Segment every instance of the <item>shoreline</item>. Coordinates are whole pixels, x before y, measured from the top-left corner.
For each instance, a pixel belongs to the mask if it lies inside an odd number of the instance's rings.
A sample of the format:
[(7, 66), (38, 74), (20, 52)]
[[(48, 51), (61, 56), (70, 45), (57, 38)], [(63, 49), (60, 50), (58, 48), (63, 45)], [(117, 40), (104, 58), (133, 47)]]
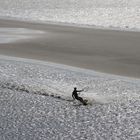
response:
[[(2, 25), (6, 23), (6, 25), (9, 25), (15, 27), (13, 24), (13, 23), (17, 22), (17, 27), (25, 26), (23, 27), (28, 28), (30, 27), (32, 29), (38, 28), (36, 29), (42, 29), (42, 28), (47, 29), (45, 26), (48, 25), (46, 26), (52, 27), (54, 26), (64, 28), (62, 27), (66, 28), (71, 29), (71, 28), (87, 30), (98, 30), (105, 31), (122, 32), (128, 32), (132, 33), (130, 32), (140, 33), (140, 29), (138, 28), (130, 28), (132, 29), (127, 28), (123, 28), (115, 27), (111, 26), (111, 27), (98, 26), (94, 25), (82, 24), (70, 23), (62, 22), (46, 21), (39, 21), (39, 22), (35, 20), (30, 21), (30, 20), (19, 19), (15, 18), (8, 18), (10, 17), (6, 18), (0, 17), (0, 25), (2, 22)], [(40, 28), (39, 27), (39, 26), (43, 26)], [(1, 28), (1, 24), (0, 26)], [(8, 23), (9, 22), (11, 23)]]
[(31, 24), (46, 25), (52, 25), (59, 26), (68, 27), (79, 28), (90, 29), (99, 30), (114, 31), (129, 32), (140, 32), (140, 29), (138, 28), (127, 28), (129, 27), (124, 28), (112, 26), (108, 27), (104, 26), (100, 26), (84, 24), (79, 24), (66, 22), (50, 21), (46, 21), (40, 20), (39, 22), (36, 20), (23, 19), (19, 19), (14, 17), (0, 17), (0, 20), (7, 21), (15, 21), (27, 24)]
[(98, 71), (93, 70), (91, 69), (87, 69), (79, 67), (63, 64), (47, 61), (40, 60), (28, 58), (19, 57), (11, 56), (1, 55), (0, 53), (0, 60), (5, 61), (11, 61), (12, 63), (15, 62), (21, 62), (25, 63), (38, 65), (45, 66), (49, 66), (60, 69), (69, 70), (67, 71), (71, 70), (70, 71), (82, 73), (90, 75), (97, 75), (103, 77), (111, 78), (120, 79), (126, 81), (140, 82), (140, 78), (132, 77), (130, 77), (122, 75), (116, 75), (112, 73), (106, 73)]
[[(59, 25), (49, 24), (22, 22), (24, 21), (5, 20), (0, 19), (0, 28), (23, 28), (43, 31), (44, 33), (40, 35), (38, 33), (34, 33), (36, 37), (31, 39), (30, 38), (17, 41), (9, 43), (3, 43), (5, 44), (0, 43), (0, 54), (5, 55), (33, 59), (53, 62), (71, 66), (94, 70), (96, 71), (118, 75), (126, 76), (129, 77), (140, 78), (140, 55), (139, 57), (140, 50), (139, 46), (140, 42), (140, 32), (132, 32), (126, 31), (128, 32), (120, 31), (108, 30), (89, 28), (84, 28)], [(27, 36), (26, 33), (23, 35)]]

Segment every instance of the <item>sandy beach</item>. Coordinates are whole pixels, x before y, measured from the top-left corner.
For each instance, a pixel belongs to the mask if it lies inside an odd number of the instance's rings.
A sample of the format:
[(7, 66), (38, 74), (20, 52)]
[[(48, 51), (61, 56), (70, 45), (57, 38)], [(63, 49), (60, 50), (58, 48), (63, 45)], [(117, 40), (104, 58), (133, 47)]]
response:
[[(0, 54), (19, 57), (36, 59), (41, 60), (54, 62), (69, 65), (83, 68), (90, 69), (102, 72), (132, 77), (140, 78), (140, 33), (138, 32), (107, 30), (89, 28), (69, 26), (64, 25), (33, 23), (24, 22), (20, 21), (8, 20), (4, 20), (0, 19), (0, 36), (4, 35), (5, 40), (10, 33), (12, 38), (16, 39), (16, 41), (4, 42), (0, 39)], [(22, 34), (15, 29), (26, 29), (26, 32), (23, 31)], [(13, 29), (12, 31), (8, 31), (9, 29)], [(31, 32), (27, 32), (28, 29)], [(16, 33), (15, 35), (14, 30)]]

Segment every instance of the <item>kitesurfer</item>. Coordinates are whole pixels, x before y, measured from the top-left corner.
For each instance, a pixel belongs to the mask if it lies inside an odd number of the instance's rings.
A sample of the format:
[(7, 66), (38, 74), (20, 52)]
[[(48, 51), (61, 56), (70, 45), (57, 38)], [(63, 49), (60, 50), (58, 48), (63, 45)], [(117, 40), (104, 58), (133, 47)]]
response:
[(74, 99), (76, 99), (83, 103), (83, 105), (87, 105), (87, 104), (83, 99), (83, 98), (78, 96), (78, 91), (79, 93), (85, 90), (77, 90), (77, 88), (75, 86), (74, 89), (72, 93), (73, 100)]

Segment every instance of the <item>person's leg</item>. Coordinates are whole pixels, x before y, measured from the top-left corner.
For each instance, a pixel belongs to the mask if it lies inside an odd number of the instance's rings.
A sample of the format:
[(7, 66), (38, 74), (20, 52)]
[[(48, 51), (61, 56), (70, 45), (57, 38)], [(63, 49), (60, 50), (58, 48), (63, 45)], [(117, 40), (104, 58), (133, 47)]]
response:
[(84, 105), (88, 105), (87, 104), (83, 99), (82, 97), (78, 97), (77, 100), (81, 101)]

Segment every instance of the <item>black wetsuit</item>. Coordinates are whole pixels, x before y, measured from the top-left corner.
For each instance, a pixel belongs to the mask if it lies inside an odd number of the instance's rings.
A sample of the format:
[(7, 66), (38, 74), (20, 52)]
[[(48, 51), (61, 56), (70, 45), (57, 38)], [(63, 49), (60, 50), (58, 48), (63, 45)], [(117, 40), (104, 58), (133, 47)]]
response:
[(73, 98), (78, 100), (84, 104), (84, 105), (88, 105), (87, 104), (83, 99), (82, 97), (79, 97), (77, 92), (82, 92), (84, 90), (78, 90), (74, 89), (73, 93), (72, 91), (72, 96)]

